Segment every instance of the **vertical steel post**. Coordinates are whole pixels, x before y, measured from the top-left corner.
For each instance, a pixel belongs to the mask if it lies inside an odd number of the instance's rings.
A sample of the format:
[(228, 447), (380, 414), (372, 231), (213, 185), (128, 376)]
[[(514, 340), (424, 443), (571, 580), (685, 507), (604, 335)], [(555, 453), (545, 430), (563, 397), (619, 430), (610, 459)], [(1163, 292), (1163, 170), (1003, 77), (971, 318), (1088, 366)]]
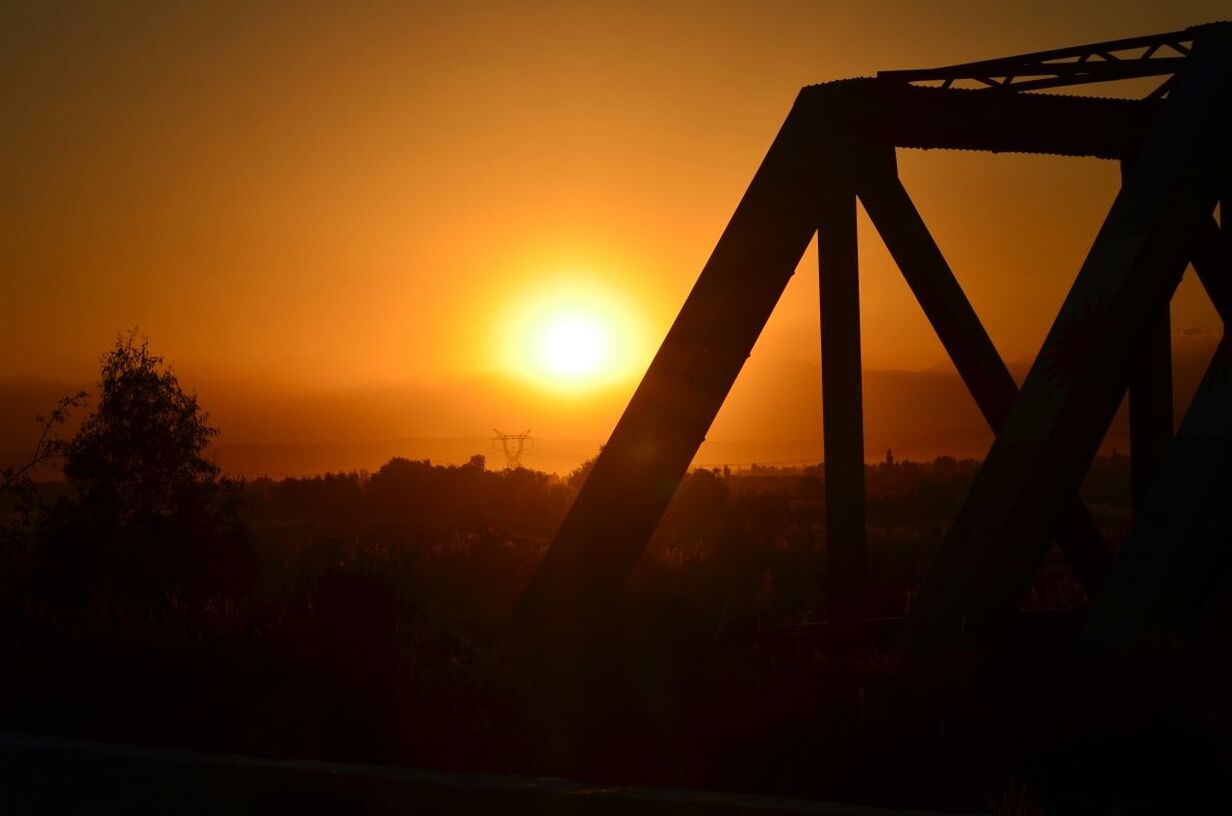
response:
[(1129, 388), (1130, 436), (1132, 503), (1135, 514), (1141, 511), (1151, 487), (1160, 472), (1173, 436), (1173, 405), (1171, 345), (1171, 323), (1168, 304), (1164, 303), (1152, 321), (1148, 336), (1144, 341), (1142, 355), (1131, 379)]
[(831, 620), (849, 631), (863, 618), (867, 587), (867, 559), (860, 319), (856, 203), (855, 191), (848, 185), (836, 185), (825, 189), (821, 203), (818, 231), (826, 516), (826, 534)]
[[(1141, 513), (1151, 486), (1160, 472), (1173, 436), (1173, 387), (1170, 302), (1160, 303), (1156, 316), (1152, 318), (1142, 345), (1142, 355), (1134, 368), (1128, 389), (1130, 428), (1131, 480), (1132, 505), (1135, 516)], [(1122, 176), (1128, 173), (1128, 162), (1122, 162)]]

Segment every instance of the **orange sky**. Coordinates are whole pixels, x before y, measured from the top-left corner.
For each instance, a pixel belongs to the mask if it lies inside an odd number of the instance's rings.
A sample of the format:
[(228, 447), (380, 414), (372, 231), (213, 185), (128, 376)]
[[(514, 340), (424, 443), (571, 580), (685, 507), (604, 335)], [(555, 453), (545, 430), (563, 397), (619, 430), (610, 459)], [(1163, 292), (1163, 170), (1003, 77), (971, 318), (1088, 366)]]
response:
[[(920, 67), (1183, 27), (1220, 17), (1223, 2), (1121, 3), (711, 2), (693, 3), (496, 3), (382, 4), (248, 3), (4, 4), (0, 21), (0, 265), (4, 286), (0, 376), (88, 383), (116, 331), (136, 325), (200, 394), (231, 442), (367, 439), (483, 435), (495, 424), (530, 426), (549, 438), (604, 438), (636, 382), (632, 372), (594, 392), (564, 395), (525, 383), (509, 370), (500, 328), (531, 292), (561, 279), (613, 293), (639, 334), (628, 372), (643, 369), (708, 255), (801, 85), (891, 68)], [(1032, 358), (1117, 187), (1117, 167), (1090, 160), (903, 151), (899, 163), (906, 184), (1006, 359)], [(711, 439), (766, 438), (764, 393), (749, 385), (784, 366), (817, 362), (816, 271), (810, 251), (717, 423)], [(865, 363), (871, 369), (933, 370), (946, 358), (866, 222), (862, 236)], [(1175, 303), (1176, 329), (1213, 332), (1219, 322), (1188, 281)]]

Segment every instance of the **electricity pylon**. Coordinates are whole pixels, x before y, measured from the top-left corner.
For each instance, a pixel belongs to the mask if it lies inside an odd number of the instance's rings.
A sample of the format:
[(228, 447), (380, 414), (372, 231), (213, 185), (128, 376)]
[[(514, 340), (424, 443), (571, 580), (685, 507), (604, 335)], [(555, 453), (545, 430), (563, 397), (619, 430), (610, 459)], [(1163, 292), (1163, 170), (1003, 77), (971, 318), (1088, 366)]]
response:
[(525, 447), (529, 443), (532, 448), (534, 440), (530, 435), (532, 429), (528, 428), (525, 432), (518, 434), (506, 434), (494, 428), (493, 446), (499, 441), (506, 460), (506, 469), (513, 470), (522, 468), (521, 457)]

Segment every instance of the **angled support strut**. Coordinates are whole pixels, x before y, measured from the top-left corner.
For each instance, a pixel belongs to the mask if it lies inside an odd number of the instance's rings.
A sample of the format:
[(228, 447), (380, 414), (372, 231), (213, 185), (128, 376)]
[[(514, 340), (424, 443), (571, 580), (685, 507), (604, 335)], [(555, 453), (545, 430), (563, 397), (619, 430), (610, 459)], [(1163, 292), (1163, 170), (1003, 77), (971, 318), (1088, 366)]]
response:
[[(898, 177), (892, 149), (867, 165), (859, 186), (861, 201), (988, 424), (995, 434), (1002, 428), (1018, 395), (1019, 389)], [(1064, 499), (1055, 530), (1057, 541), (1088, 596), (1094, 597), (1113, 560), (1095, 522), (1076, 493)]]

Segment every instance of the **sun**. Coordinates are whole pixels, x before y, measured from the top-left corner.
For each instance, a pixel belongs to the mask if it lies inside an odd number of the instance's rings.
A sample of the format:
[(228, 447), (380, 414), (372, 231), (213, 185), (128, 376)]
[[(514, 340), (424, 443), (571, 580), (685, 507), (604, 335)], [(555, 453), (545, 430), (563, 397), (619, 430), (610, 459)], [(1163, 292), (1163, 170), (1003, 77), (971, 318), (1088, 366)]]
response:
[(637, 310), (626, 296), (611, 285), (593, 278), (547, 279), (527, 289), (511, 303), (495, 337), (495, 358), (503, 370), (514, 374), (529, 385), (561, 394), (583, 394), (635, 378), (646, 362), (646, 343)]
[(587, 378), (603, 372), (609, 360), (611, 339), (600, 318), (593, 314), (581, 313), (565, 313), (547, 320), (540, 331), (537, 345), (538, 361), (546, 373), (564, 380), (578, 380)]

